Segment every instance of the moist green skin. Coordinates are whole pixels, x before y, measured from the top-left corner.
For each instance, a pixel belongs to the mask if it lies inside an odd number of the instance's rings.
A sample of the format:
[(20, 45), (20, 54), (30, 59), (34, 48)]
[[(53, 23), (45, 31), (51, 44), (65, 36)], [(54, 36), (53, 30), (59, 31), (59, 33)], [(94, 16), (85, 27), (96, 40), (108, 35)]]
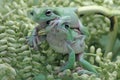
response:
[[(28, 12), (28, 16), (33, 19), (33, 20), (39, 24), (33, 31), (30, 37), (28, 37), (28, 44), (32, 45), (36, 50), (37, 48), (37, 44), (43, 40), (43, 37), (45, 37), (44, 39), (48, 42), (51, 48), (57, 52), (65, 54), (69, 54), (68, 61), (68, 63), (57, 72), (62, 71), (66, 69), (70, 69), (73, 68), (75, 61), (75, 54), (80, 54), (79, 56), (79, 60), (83, 67), (90, 71), (92, 73), (98, 74), (97, 73), (97, 72), (91, 64), (85, 60), (84, 59), (83, 55), (85, 46), (84, 40), (87, 35), (88, 37), (88, 32), (86, 28), (84, 28), (75, 12), (76, 9), (74, 8), (58, 8), (60, 7), (55, 8), (51, 8), (47, 7), (49, 8), (41, 8), (33, 9), (33, 10)], [(46, 35), (39, 35), (38, 33), (41, 29), (45, 29)], [(78, 29), (77, 31), (75, 30), (76, 28)], [(87, 73), (85, 72), (83, 71), (83, 73)]]

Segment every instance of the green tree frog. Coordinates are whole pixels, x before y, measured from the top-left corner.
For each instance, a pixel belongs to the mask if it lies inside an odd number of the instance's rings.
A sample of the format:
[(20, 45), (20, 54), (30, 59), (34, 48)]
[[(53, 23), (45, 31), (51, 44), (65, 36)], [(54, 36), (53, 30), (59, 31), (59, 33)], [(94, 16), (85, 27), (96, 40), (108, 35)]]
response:
[[(76, 9), (74, 8), (60, 8), (58, 7), (54, 8), (48, 7), (44, 7), (46, 8), (36, 8), (30, 11), (28, 11), (28, 16), (33, 19), (33, 20), (39, 24), (37, 27), (35, 27), (31, 35), (31, 36), (28, 37), (28, 44), (32, 45), (35, 48), (37, 48), (37, 44), (42, 41), (42, 37), (46, 37), (45, 38), (49, 44), (52, 49), (59, 53), (67, 54), (69, 55), (68, 59), (68, 63), (59, 70), (60, 71), (62, 71), (66, 69), (70, 69), (73, 68), (75, 61), (75, 54), (79, 54), (79, 61), (82, 65), (84, 68), (93, 73), (97, 74), (97, 72), (93, 66), (94, 65), (92, 65), (84, 59), (84, 55), (85, 43), (84, 41), (86, 36), (89, 34), (87, 29), (84, 27), (83, 26), (75, 12)], [(41, 30), (44, 29), (46, 33), (45, 35), (41, 35), (41, 36), (38, 34), (40, 30)]]

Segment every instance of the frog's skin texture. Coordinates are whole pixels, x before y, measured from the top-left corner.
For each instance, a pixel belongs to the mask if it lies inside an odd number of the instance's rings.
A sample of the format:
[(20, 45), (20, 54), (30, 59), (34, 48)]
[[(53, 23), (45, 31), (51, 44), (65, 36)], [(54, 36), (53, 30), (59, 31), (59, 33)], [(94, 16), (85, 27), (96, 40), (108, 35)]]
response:
[[(79, 60), (80, 62), (83, 66), (85, 68), (93, 73), (96, 73), (97, 75), (97, 72), (91, 64), (85, 60), (84, 59), (84, 51), (85, 45), (84, 40), (86, 36), (88, 33), (80, 22), (75, 12), (75, 8), (41, 8), (37, 9), (32, 10), (34, 11), (28, 12), (28, 14), (35, 22), (39, 23), (39, 27), (38, 25), (33, 31), (31, 36), (29, 37), (28, 38), (28, 43), (34, 47), (35, 49), (37, 46), (37, 44), (44, 36), (45, 38), (49, 44), (51, 48), (52, 48), (57, 52), (65, 54), (69, 54), (68, 63), (58, 71), (62, 71), (69, 68), (69, 69), (73, 68), (75, 61), (75, 54), (79, 54)], [(39, 36), (38, 32), (42, 29), (45, 29), (46, 35), (43, 35)]]

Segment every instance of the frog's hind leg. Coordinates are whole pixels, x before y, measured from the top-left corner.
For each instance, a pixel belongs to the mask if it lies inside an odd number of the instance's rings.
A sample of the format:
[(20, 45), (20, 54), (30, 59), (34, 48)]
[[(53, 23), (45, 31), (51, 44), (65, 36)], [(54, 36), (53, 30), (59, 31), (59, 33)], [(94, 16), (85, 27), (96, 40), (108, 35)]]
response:
[(66, 69), (70, 69), (74, 67), (75, 59), (75, 53), (71, 46), (70, 45), (66, 45), (68, 46), (68, 50), (70, 51), (67, 64), (60, 69), (60, 71), (62, 71)]
[[(87, 69), (87, 70), (81, 70), (81, 71), (79, 71), (80, 74), (84, 74), (85, 72), (86, 74), (92, 74), (93, 73), (97, 74), (97, 71), (95, 69), (92, 64), (89, 63), (89, 62), (84, 59), (84, 54), (80, 54), (78, 56), (80, 63), (83, 66), (83, 68)], [(87, 71), (88, 70), (88, 71)]]

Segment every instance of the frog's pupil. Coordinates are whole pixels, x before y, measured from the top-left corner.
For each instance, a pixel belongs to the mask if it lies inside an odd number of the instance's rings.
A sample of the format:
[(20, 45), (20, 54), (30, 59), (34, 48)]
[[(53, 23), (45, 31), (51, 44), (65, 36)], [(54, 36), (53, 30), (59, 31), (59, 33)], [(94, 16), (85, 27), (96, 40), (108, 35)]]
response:
[(68, 29), (69, 27), (69, 25), (65, 25), (65, 28)]
[(30, 13), (33, 17), (33, 12), (31, 12)]

